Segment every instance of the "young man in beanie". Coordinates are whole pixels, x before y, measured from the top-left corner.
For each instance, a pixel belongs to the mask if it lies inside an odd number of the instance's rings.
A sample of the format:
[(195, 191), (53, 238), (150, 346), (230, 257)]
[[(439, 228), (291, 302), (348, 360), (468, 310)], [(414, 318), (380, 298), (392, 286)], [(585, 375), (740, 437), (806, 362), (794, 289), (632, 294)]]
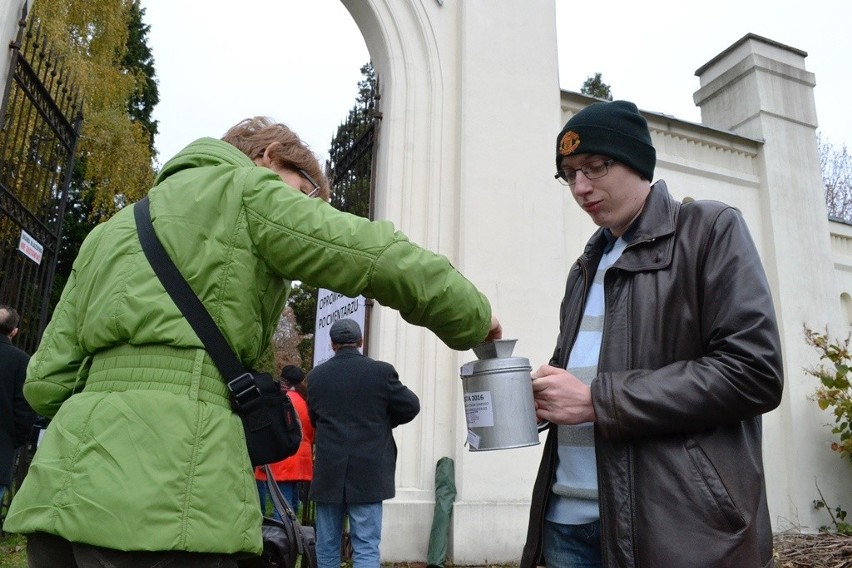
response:
[(570, 271), (560, 314), (560, 331), (551, 361), (532, 373), (537, 415), (551, 423), (533, 495), (528, 535), (520, 566), (558, 568), (581, 566), (755, 568), (772, 565), (772, 535), (765, 493), (761, 448), (761, 415), (779, 405), (783, 386), (781, 352), (773, 303), (762, 265), (743, 218), (735, 208), (716, 202), (681, 203), (672, 199), (663, 180), (652, 184), (656, 156), (646, 121), (632, 102), (597, 102), (574, 115), (556, 137), (556, 177), (569, 187), (577, 202), (599, 227)]
[(390, 364), (371, 359), (358, 352), (363, 343), (360, 327), (353, 319), (342, 319), (332, 324), (329, 334), (335, 356), (311, 370), (308, 377), (308, 406), (310, 419), (315, 428), (315, 468), (309, 496), (316, 503), (316, 548), (318, 568), (339, 568), (341, 563), (341, 540), (344, 516), (348, 515), (353, 556), (353, 568), (378, 568), (380, 564), (380, 545), (382, 521), (382, 501), (395, 496), (395, 468), (397, 451), (391, 429), (414, 420), (420, 409), (418, 397), (400, 382), (397, 372)]

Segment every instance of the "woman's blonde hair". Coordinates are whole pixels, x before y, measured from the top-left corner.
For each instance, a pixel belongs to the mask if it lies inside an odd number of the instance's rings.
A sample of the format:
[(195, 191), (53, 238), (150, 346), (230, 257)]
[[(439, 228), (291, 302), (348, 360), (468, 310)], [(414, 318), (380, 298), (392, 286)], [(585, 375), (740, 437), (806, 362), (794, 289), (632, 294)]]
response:
[(320, 187), (320, 196), (327, 201), (330, 194), (330, 184), (315, 155), (308, 145), (303, 142), (297, 134), (284, 124), (275, 122), (271, 117), (258, 116), (243, 120), (229, 129), (221, 139), (234, 146), (253, 160), (262, 156), (269, 148), (269, 158), (278, 166), (305, 171)]

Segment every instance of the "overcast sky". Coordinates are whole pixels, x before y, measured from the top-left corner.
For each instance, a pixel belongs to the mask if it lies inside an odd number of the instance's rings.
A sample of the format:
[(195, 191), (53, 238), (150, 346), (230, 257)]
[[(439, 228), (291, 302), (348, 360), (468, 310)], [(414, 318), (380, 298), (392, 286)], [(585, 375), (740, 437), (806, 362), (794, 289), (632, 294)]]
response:
[[(248, 116), (266, 114), (289, 125), (322, 157), (326, 157), (331, 138), (355, 102), (361, 66), (370, 59), (359, 30), (339, 0), (239, 0), (142, 0), (159, 86), (161, 100), (154, 113), (160, 133), (155, 142), (161, 163), (194, 139), (204, 136), (220, 137), (228, 127)], [(700, 114), (691, 97), (700, 86), (694, 71), (747, 33), (754, 33), (808, 53), (805, 67), (816, 75), (815, 94), (819, 129), (834, 146), (852, 143), (852, 114), (848, 100), (852, 91), (852, 29), (852, 2), (845, 0), (715, 0), (707, 3), (678, 0), (617, 0), (596, 4), (566, 0), (556, 0), (560, 82), (563, 89), (578, 91), (585, 79), (599, 71), (616, 99), (631, 99), (643, 110), (666, 113), (690, 122), (700, 122)], [(491, 2), (497, 10), (501, 0), (444, 0)]]

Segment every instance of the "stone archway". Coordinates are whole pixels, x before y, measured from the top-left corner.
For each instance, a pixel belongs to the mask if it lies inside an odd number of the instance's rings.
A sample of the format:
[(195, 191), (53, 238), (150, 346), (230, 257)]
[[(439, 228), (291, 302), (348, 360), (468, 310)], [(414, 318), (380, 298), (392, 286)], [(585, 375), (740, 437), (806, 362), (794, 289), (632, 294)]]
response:
[[(518, 215), (531, 220), (563, 206), (563, 194), (544, 190), (531, 199), (528, 195), (539, 185), (546, 186), (552, 163), (551, 139), (561, 119), (559, 98), (554, 0), (504, 0), (496, 11), (490, 3), (429, 0), (341, 0), (361, 31), (380, 81), (382, 120), (375, 171), (375, 218), (391, 220), (417, 243), (445, 255), (491, 299), (496, 311), (503, 301), (530, 295), (528, 275), (565, 250), (561, 226), (556, 222), (534, 232), (515, 229)], [(434, 503), (434, 475), (436, 462), (445, 455), (454, 459), (458, 490), (449, 553), (455, 564), (480, 564), (484, 561), (518, 561), (525, 531), (528, 502), (540, 448), (509, 452), (468, 453), (458, 367), (474, 355), (451, 351), (427, 331), (407, 324), (394, 312), (379, 308), (371, 313), (371, 356), (393, 362), (403, 379), (421, 398), (422, 413), (414, 423), (398, 430), (397, 497), (386, 504), (382, 548), (383, 561), (425, 560)], [(539, 361), (547, 359), (556, 319), (556, 308), (548, 311), (554, 321), (513, 321), (512, 337), (541, 337), (533, 352), (523, 353)], [(563, 282), (558, 278), (536, 283), (536, 294), (546, 295), (550, 306), (557, 306)], [(505, 258), (511, 271), (494, 264), (497, 258)], [(530, 186), (517, 187), (517, 180), (529, 180)]]

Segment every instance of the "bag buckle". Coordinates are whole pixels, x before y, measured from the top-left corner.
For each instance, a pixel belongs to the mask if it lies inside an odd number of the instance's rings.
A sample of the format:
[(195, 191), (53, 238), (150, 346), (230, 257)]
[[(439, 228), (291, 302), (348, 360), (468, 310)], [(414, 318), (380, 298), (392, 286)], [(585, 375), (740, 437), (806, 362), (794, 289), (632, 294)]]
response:
[(261, 393), (255, 381), (254, 376), (249, 372), (247, 372), (228, 382), (227, 385), (233, 396), (233, 403), (236, 408), (240, 409), (248, 403), (261, 397)]

